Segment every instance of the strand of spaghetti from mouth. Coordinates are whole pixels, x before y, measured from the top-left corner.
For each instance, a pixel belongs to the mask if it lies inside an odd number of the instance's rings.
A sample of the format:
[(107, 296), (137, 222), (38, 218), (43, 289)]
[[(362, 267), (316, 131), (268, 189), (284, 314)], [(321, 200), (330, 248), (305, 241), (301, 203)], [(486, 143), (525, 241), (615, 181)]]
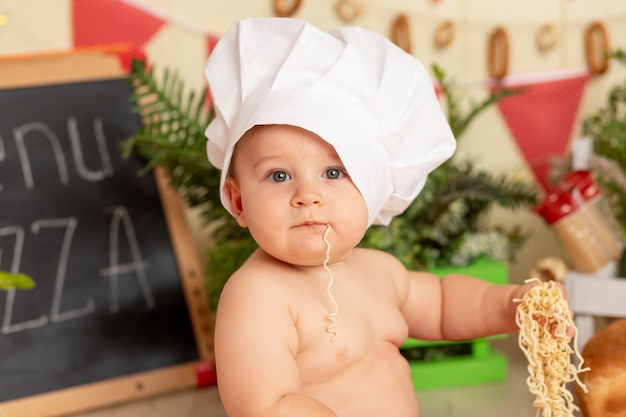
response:
[[(571, 417), (578, 408), (574, 403), (573, 394), (566, 388), (568, 383), (574, 381), (587, 393), (586, 386), (577, 378), (580, 372), (588, 371), (589, 367), (582, 369), (583, 359), (577, 347), (578, 332), (572, 319), (568, 305), (562, 294), (552, 281), (542, 283), (536, 277), (525, 282), (535, 281), (539, 284), (526, 292), (522, 298), (514, 301), (519, 302), (515, 321), (519, 327), (518, 343), (527, 358), (529, 375), (526, 381), (530, 392), (536, 396), (533, 404), (537, 409), (536, 416), (549, 417)], [(578, 367), (571, 362), (572, 353), (576, 355), (579, 362)], [(575, 331), (573, 340), (566, 334), (569, 327)]]
[(332, 287), (334, 283), (334, 278), (331, 269), (327, 266), (330, 259), (330, 253), (331, 247), (330, 243), (328, 239), (328, 235), (331, 229), (330, 223), (328, 224), (325, 232), (323, 236), (323, 240), (326, 245), (325, 259), (323, 265), (324, 269), (328, 272), (329, 280), (326, 290), (328, 296), (334, 308), (334, 311), (328, 314), (327, 317), (330, 322), (326, 329), (327, 332), (332, 334), (331, 341), (334, 341), (338, 336), (338, 330), (336, 329), (337, 323), (336, 317), (338, 314), (338, 305), (333, 295), (332, 291)]

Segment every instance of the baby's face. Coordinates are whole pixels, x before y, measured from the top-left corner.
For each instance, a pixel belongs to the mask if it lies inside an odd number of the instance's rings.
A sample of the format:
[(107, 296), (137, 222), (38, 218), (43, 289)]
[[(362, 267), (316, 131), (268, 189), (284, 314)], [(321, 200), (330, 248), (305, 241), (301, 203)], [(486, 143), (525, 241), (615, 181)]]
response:
[(250, 229), (252, 235), (261, 248), (271, 255), (288, 263), (305, 266), (322, 265), (327, 247), (322, 238), (329, 224), (332, 228), (328, 236), (331, 248), (331, 261), (342, 259), (362, 238), (368, 226), (368, 211), (364, 199), (348, 175), (334, 148), (315, 134), (300, 128), (284, 125), (263, 126), (244, 138), (238, 144), (232, 162), (232, 177), (227, 181), (225, 190), (239, 224)]

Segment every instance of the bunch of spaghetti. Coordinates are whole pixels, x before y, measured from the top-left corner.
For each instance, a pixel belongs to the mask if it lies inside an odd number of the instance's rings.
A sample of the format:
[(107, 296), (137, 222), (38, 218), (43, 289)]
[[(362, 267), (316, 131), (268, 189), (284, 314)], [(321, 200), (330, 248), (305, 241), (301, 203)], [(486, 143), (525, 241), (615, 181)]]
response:
[[(539, 283), (525, 293), (522, 299), (518, 299), (519, 304), (517, 309), (516, 322), (520, 329), (518, 342), (528, 361), (528, 375), (527, 382), (530, 392), (536, 396), (533, 404), (537, 409), (536, 416), (549, 417), (571, 417), (578, 408), (574, 403), (573, 395), (567, 388), (568, 382), (576, 381), (586, 393), (586, 388), (577, 376), (589, 368), (582, 369), (583, 359), (576, 345), (577, 331), (567, 302), (553, 281), (542, 282), (535, 278), (526, 281)], [(568, 329), (574, 329), (574, 343), (567, 334)], [(571, 362), (572, 354), (578, 357), (578, 366)]]

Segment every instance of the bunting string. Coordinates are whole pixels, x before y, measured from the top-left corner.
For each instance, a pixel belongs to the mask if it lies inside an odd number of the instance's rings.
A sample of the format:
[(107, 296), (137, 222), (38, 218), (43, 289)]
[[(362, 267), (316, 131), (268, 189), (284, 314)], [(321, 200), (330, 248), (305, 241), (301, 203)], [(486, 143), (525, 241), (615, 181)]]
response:
[[(555, 45), (548, 50), (542, 52), (538, 44), (537, 54), (557, 52), (558, 48), (562, 50), (561, 55), (566, 58), (563, 46), (565, 36), (570, 36), (574, 33), (579, 37), (581, 48), (584, 48), (584, 32), (593, 22), (581, 19), (567, 18), (567, 6), (562, 6), (559, 18), (551, 21), (542, 19), (534, 22), (528, 21), (516, 21), (506, 22), (506, 28), (516, 44), (526, 38), (529, 42), (538, 43), (537, 37), (541, 30), (547, 31), (546, 37), (555, 36)], [(83, 4), (83, 8), (101, 3), (117, 3), (138, 12), (136, 16), (145, 15), (145, 18), (160, 21), (188, 34), (207, 38), (208, 43), (207, 54), (219, 35), (203, 27), (179, 17), (173, 16), (157, 6), (147, 4), (145, 0), (72, 0), (76, 9), (76, 4)], [(432, 24), (435, 10), (439, 5), (434, 3), (432, 13), (393, 9), (382, 2), (370, 2), (367, 7), (363, 19), (367, 19), (367, 15), (376, 16), (389, 16), (389, 37), (391, 37), (392, 23), (395, 18), (401, 15), (406, 17), (410, 29), (411, 24), (415, 27), (427, 22)], [(456, 20), (444, 17), (440, 17), (435, 26), (444, 23), (452, 23), (455, 27), (455, 39), (450, 43), (463, 42), (464, 34), (475, 31), (486, 31), (497, 27), (498, 23), (484, 19), (467, 17), (468, 4), (462, 3), (462, 18)], [(626, 24), (626, 12), (604, 16), (593, 21), (601, 21), (608, 26), (608, 35), (611, 39), (610, 30), (613, 25)], [(491, 81), (487, 79), (479, 80), (463, 80), (458, 82), (458, 88), (472, 88), (488, 85)], [(99, 29), (89, 24), (84, 30), (94, 32)], [(462, 51), (468, 48), (459, 48), (462, 55), (468, 53)], [(619, 44), (611, 47), (619, 48)], [(81, 23), (74, 21), (75, 25)], [(566, 63), (561, 63), (564, 68)], [(553, 29), (554, 33), (548, 32)], [(333, 5), (331, 1), (329, 8)]]

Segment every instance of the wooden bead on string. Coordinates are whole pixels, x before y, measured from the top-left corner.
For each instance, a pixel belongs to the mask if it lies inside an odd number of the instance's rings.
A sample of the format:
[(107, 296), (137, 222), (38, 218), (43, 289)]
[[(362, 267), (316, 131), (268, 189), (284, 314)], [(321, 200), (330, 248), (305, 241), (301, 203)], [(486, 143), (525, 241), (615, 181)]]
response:
[(447, 20), (440, 23), (436, 28), (434, 34), (434, 43), (437, 48), (443, 49), (449, 46), (454, 40), (456, 36), (456, 25), (452, 20)]
[(589, 26), (585, 32), (585, 47), (587, 64), (591, 73), (594, 75), (604, 74), (607, 70), (609, 65), (609, 55), (608, 57), (609, 47), (608, 36), (604, 25), (598, 22), (594, 22)]
[(391, 40), (406, 52), (411, 54), (411, 33), (408, 19), (406, 14), (399, 14), (394, 20), (392, 24), (391, 33)]
[(274, 9), (276, 16), (281, 17), (289, 17), (293, 15), (299, 8), (301, 4), (301, 0), (274, 0), (273, 3)]
[(537, 47), (540, 52), (547, 52), (551, 50), (558, 44), (559, 40), (559, 32), (555, 25), (551, 24), (546, 24), (541, 26), (538, 30), (536, 34), (536, 41)]
[(509, 49), (508, 36), (506, 30), (502, 27), (498, 27), (490, 34), (488, 42), (488, 70), (489, 76), (497, 80), (504, 78), (508, 72)]
[(362, 11), (362, 6), (359, 0), (339, 0), (336, 4), (335, 9), (338, 16), (345, 22), (350, 22), (354, 20), (361, 15)]

